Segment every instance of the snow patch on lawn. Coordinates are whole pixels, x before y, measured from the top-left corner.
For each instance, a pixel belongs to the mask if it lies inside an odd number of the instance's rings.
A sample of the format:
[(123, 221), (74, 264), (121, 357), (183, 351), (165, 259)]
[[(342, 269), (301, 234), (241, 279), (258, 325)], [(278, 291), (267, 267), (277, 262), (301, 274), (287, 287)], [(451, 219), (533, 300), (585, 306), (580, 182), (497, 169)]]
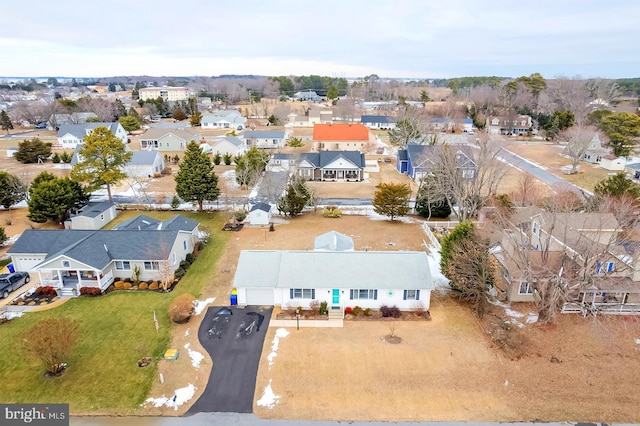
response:
[(215, 301), (215, 298), (208, 298), (202, 301), (198, 300), (194, 301), (194, 311), (195, 315), (199, 315), (207, 306)]
[(636, 344), (640, 345), (640, 338), (636, 338), (635, 341)]
[(271, 347), (271, 351), (268, 356), (269, 368), (270, 369), (277, 355), (277, 351), (279, 346), (279, 340), (286, 337), (290, 334), (287, 330), (283, 328), (276, 329), (276, 332)]
[(505, 314), (513, 318), (521, 318), (525, 315), (517, 311), (515, 311), (509, 308), (505, 308)]
[(255, 403), (259, 406), (264, 406), (271, 409), (278, 403), (280, 396), (274, 394), (271, 385), (272, 381), (270, 380), (268, 385), (266, 386), (260, 399)]
[(6, 319), (7, 320), (11, 320), (15, 318), (21, 317), (23, 314), (23, 312), (11, 312), (7, 311), (0, 314), (0, 318)]
[(164, 396), (157, 398), (149, 398), (145, 400), (145, 404), (149, 403), (150, 404), (157, 408), (164, 406), (171, 408), (172, 406), (176, 411), (178, 407), (190, 400), (194, 396), (196, 388), (192, 383), (187, 386), (176, 390), (173, 397), (169, 398)]
[(237, 183), (236, 178), (236, 171), (234, 170), (230, 170), (226, 171), (220, 175), (223, 179), (227, 180), (231, 187), (240, 188), (240, 185)]
[(200, 365), (200, 362), (204, 359), (204, 355), (201, 353), (197, 351), (193, 350), (190, 349), (190, 344), (188, 343), (184, 345), (184, 347), (188, 352), (190, 359), (191, 357), (191, 362), (194, 368), (198, 369)]
[(189, 335), (189, 333), (190, 329), (188, 328), (185, 332), (185, 337)]
[[(531, 312), (524, 314), (518, 311), (511, 309), (511, 305), (498, 301), (489, 301), (489, 302), (504, 309), (506, 315), (510, 317), (510, 320), (506, 321), (521, 328), (525, 328), (525, 324), (531, 324), (535, 323), (538, 319), (538, 313)], [(523, 323), (517, 320), (526, 317)]]

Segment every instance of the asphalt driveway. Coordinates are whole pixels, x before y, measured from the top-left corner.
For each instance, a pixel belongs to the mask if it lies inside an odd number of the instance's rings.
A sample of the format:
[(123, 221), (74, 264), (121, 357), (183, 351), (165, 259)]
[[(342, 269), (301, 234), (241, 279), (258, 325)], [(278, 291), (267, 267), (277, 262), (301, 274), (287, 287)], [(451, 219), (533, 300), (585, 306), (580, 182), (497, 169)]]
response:
[(244, 308), (215, 306), (208, 308), (198, 332), (198, 339), (212, 358), (213, 366), (208, 383), (203, 393), (185, 415), (191, 415), (201, 412), (221, 412), (252, 413), (257, 371), (265, 337), (273, 307), (248, 306)]

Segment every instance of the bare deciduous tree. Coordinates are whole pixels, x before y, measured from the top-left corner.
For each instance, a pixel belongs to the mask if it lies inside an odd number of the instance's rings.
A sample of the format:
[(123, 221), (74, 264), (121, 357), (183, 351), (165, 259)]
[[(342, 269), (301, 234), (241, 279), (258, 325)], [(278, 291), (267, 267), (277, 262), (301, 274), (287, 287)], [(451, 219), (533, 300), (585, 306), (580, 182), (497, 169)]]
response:
[(77, 340), (79, 333), (79, 323), (73, 319), (61, 317), (42, 319), (24, 333), (24, 347), (26, 352), (32, 354), (40, 360), (48, 373), (56, 375), (61, 373), (65, 369), (66, 365), (64, 362)]
[[(491, 141), (484, 135), (477, 139), (477, 145), (470, 150), (472, 159), (475, 164), (474, 177), (462, 171), (461, 162), (466, 160), (455, 146), (443, 145), (432, 172), (434, 179), (434, 188), (446, 197), (451, 209), (460, 221), (465, 221), (475, 216), (480, 209), (485, 205), (486, 201), (496, 194), (499, 185), (508, 170), (498, 158), (503, 147), (499, 144)], [(432, 198), (437, 198), (434, 193)]]
[(538, 180), (532, 174), (525, 172), (520, 172), (516, 181), (517, 186), (512, 194), (512, 198), (517, 199), (521, 207), (535, 204), (538, 202), (541, 195), (541, 186)]
[(566, 143), (563, 153), (571, 159), (572, 173), (576, 173), (578, 165), (584, 158), (584, 157), (596, 132), (594, 128), (581, 125), (576, 125), (559, 134), (558, 140)]

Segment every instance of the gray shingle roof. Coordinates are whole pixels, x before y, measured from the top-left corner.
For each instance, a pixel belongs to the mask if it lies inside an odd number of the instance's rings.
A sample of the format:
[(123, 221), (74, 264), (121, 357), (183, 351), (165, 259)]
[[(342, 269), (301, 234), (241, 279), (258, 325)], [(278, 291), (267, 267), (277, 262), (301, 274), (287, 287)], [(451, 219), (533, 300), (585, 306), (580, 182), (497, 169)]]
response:
[(322, 151), (314, 153), (304, 153), (300, 154), (300, 159), (301, 161), (305, 160), (319, 168), (324, 168), (329, 164), (340, 158), (343, 158), (360, 168), (364, 168), (366, 166), (365, 155), (357, 151)]
[(105, 201), (104, 202), (94, 203), (89, 203), (78, 212), (77, 216), (82, 216), (87, 217), (94, 218), (103, 213), (107, 210), (113, 206), (113, 202)]
[(373, 115), (362, 115), (361, 119), (361, 123), (383, 123), (387, 124), (390, 123), (394, 123), (397, 121), (395, 117), (380, 115), (381, 116)]
[(243, 141), (237, 137), (233, 136), (227, 136), (221, 139), (221, 141), (226, 141), (232, 144), (237, 147), (241, 146), (243, 145)]
[(14, 244), (9, 251), (10, 254), (22, 254), (46, 253), (45, 262), (60, 256), (65, 256), (97, 269), (102, 269), (113, 260), (144, 260), (157, 261), (164, 260), (173, 245), (178, 234), (177, 230), (154, 231), (148, 230), (128, 231), (86, 230), (26, 230)]
[(187, 142), (193, 140), (198, 141), (202, 136), (196, 131), (189, 128), (150, 128), (139, 138), (146, 141), (151, 140), (157, 140), (166, 135), (172, 134), (181, 139)]
[(58, 137), (62, 137), (68, 133), (72, 135), (81, 140), (83, 140), (84, 136), (87, 134), (87, 130), (92, 130), (98, 127), (103, 126), (107, 128), (114, 134), (115, 134), (118, 127), (119, 123), (115, 122), (89, 122), (91, 123), (77, 124), (65, 124), (60, 126), (57, 135)]
[(252, 212), (256, 210), (260, 210), (263, 211), (268, 212), (271, 210), (271, 206), (269, 204), (260, 202), (258, 203), (257, 203), (251, 207), (250, 212)]
[(127, 221), (122, 222), (113, 228), (113, 230), (121, 231), (128, 230), (175, 230), (192, 232), (198, 225), (198, 223), (181, 215), (177, 215), (164, 221), (160, 221), (145, 215), (139, 215)]
[(426, 252), (392, 251), (369, 252), (355, 251), (350, 252), (292, 251), (263, 251), (243, 250), (241, 252), (233, 285), (238, 288), (256, 287), (301, 288), (324, 288), (328, 287), (341, 288), (383, 289), (434, 289)]
[(156, 261), (165, 260), (178, 235), (182, 231), (192, 232), (197, 227), (198, 223), (181, 215), (177, 215), (162, 222), (144, 215), (140, 215), (130, 220), (122, 223), (113, 230), (27, 230), (18, 239), (9, 250), (9, 254), (46, 254), (45, 261), (61, 256), (65, 256), (97, 269), (102, 269), (113, 260), (141, 260)]
[(160, 154), (154, 151), (133, 151), (131, 159), (127, 165), (152, 165)]

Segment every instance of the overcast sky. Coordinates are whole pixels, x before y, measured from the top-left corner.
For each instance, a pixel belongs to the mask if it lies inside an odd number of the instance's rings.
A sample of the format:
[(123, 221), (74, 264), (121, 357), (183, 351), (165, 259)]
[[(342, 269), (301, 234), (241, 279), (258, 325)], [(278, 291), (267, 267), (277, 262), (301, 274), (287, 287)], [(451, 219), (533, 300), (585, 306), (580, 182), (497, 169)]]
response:
[(319, 1), (297, 0), (112, 0), (99, 2), (91, 0), (12, 0), (0, 8), (0, 76), (43, 76), (96, 77), (126, 75), (176, 76), (216, 76), (222, 74), (301, 75), (315, 74), (342, 77), (360, 77), (374, 73), (381, 77), (440, 78), (486, 75), (513, 77), (539, 72), (546, 78), (579, 76), (611, 78), (640, 77), (640, 0), (518, 0), (325, 0)]

